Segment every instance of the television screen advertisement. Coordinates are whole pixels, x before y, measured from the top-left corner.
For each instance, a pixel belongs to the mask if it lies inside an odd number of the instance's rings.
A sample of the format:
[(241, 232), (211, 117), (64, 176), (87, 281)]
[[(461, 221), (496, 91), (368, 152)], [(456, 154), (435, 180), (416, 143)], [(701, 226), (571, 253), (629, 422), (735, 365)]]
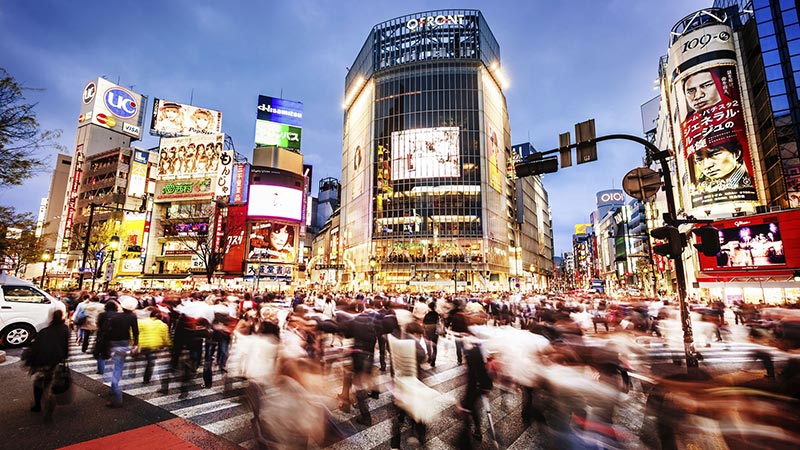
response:
[(224, 133), (209, 135), (200, 135), (161, 139), (159, 149), (159, 163), (157, 179), (161, 180), (172, 179), (198, 178), (211, 175), (217, 177), (223, 153)]
[(719, 229), (720, 245), (721, 249), (716, 258), (716, 268), (728, 268), (762, 266), (782, 266), (786, 264), (786, 258), (778, 221), (758, 224), (742, 224), (736, 227)]
[(156, 98), (153, 105), (150, 132), (154, 136), (171, 137), (204, 134), (216, 134), (221, 132), (222, 113), (215, 110), (193, 106)]
[(736, 204), (758, 201), (754, 180), (752, 162), (737, 73), (736, 60), (732, 31), (727, 25), (710, 25), (688, 33), (675, 41), (670, 48), (668, 72), (670, 77), (672, 99), (676, 107), (675, 130), (680, 130), (680, 143), (682, 150), (677, 153), (685, 191), (693, 212), (700, 213), (712, 206), (728, 204), (731, 213)]
[(248, 259), (262, 261), (290, 263), (294, 263), (296, 255), (296, 246), (297, 226), (273, 221), (259, 222), (251, 224), (250, 232), (248, 236)]
[(437, 127), (406, 130), (391, 133), (392, 151), (392, 167), (391, 180), (422, 179), (438, 177), (460, 177), (459, 127)]
[(281, 218), (299, 222), (302, 220), (302, 212), (303, 190), (284, 186), (251, 184), (249, 193), (248, 212), (248, 217), (268, 217)]
[(81, 111), (78, 121), (78, 127), (92, 124), (118, 132), (137, 140), (141, 138), (141, 133), (144, 122), (144, 111), (146, 98), (139, 94), (115, 84), (103, 78), (99, 78), (89, 82), (84, 86)]

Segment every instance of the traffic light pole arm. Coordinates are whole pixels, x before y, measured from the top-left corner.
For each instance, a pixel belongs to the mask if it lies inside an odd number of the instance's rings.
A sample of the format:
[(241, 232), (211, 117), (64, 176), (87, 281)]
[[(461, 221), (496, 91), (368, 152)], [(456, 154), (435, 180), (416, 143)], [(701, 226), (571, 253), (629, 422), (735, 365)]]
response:
[[(570, 150), (579, 146), (590, 145), (609, 140), (626, 140), (635, 142), (644, 146), (651, 151), (654, 159), (658, 160), (661, 168), (661, 174), (663, 178), (668, 212), (665, 218), (667, 225), (676, 227), (680, 224), (688, 221), (678, 221), (668, 159), (673, 156), (671, 151), (666, 150), (662, 151), (652, 143), (640, 137), (624, 134), (612, 134), (594, 138), (590, 140), (538, 153), (537, 158)], [(675, 268), (677, 280), (679, 305), (684, 336), (684, 346), (687, 363), (687, 367), (691, 369), (698, 367), (698, 362), (694, 347), (691, 320), (686, 302), (687, 290), (684, 265), (681, 257), (674, 259)]]

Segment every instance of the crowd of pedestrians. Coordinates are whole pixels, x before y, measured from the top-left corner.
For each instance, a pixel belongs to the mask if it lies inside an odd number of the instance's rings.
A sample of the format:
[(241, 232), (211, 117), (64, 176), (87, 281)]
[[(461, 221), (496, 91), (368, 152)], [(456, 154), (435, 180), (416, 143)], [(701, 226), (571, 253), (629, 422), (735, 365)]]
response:
[[(291, 296), (272, 293), (230, 292), (219, 290), (211, 292), (80, 293), (70, 303), (69, 321), (82, 350), (97, 358), (97, 373), (105, 373), (108, 359), (113, 362), (108, 407), (122, 407), (123, 395), (120, 384), (126, 361), (136, 357), (146, 361), (142, 383), (152, 383), (157, 352), (170, 351), (168, 372), (157, 377), (162, 395), (170, 393), (170, 383), (178, 382), (179, 398), (186, 398), (192, 390), (211, 387), (215, 377), (248, 380), (247, 398), (255, 414), (256, 437), (266, 446), (296, 448), (311, 444), (323, 446), (342, 438), (330, 411), (357, 412), (353, 422), (368, 427), (374, 423), (369, 402), (390, 394), (394, 407), (391, 447), (400, 448), (403, 425), (408, 421), (412, 441), (425, 442), (427, 429), (437, 417), (432, 399), (438, 394), (420, 381), (435, 370), (443, 336), (451, 342), (457, 366), (465, 365), (466, 386), (452, 413), (460, 419), (459, 449), (483, 440), (487, 424), (493, 440), (497, 440), (493, 424), (482, 420), (490, 417), (486, 398), (494, 389), (521, 391), (520, 417), (524, 423), (538, 423), (552, 448), (580, 447), (588, 440), (619, 446), (626, 438), (615, 422), (615, 414), (635, 378), (650, 397), (645, 414), (656, 417), (655, 433), (663, 448), (671, 448), (683, 425), (665, 417), (677, 410), (686, 415), (685, 406), (667, 392), (689, 393), (699, 399), (721, 383), (697, 372), (685, 386), (654, 370), (653, 360), (634, 368), (627, 359), (651, 343), (682, 339), (678, 310), (669, 300), (621, 301), (600, 297), (511, 294), (468, 296), (379, 293), (296, 292)], [(52, 325), (38, 334), (27, 362), (35, 376), (33, 411), (39, 411), (55, 366), (66, 358), (67, 326), (63, 317), (54, 317)], [(729, 326), (724, 305), (712, 302), (691, 305), (697, 320), (694, 331), (700, 348), (725, 339)], [(776, 370), (771, 353), (759, 356), (776, 381), (764, 389), (798, 400), (796, 368), (788, 363), (782, 372)], [(325, 354), (337, 346), (349, 356), (340, 378), (341, 390), (333, 398), (327, 376), (331, 368)], [(755, 308), (741, 304), (726, 311), (736, 324), (747, 322), (752, 329), (769, 329)], [(393, 379), (389, 392), (380, 392), (377, 375), (388, 372)], [(276, 413), (281, 406), (305, 411), (301, 418)], [(793, 330), (790, 321), (774, 329)], [(781, 439), (792, 442), (795, 437), (788, 431)], [(681, 356), (675, 352), (672, 363), (680, 364)], [(780, 408), (797, 408), (789, 402)]]

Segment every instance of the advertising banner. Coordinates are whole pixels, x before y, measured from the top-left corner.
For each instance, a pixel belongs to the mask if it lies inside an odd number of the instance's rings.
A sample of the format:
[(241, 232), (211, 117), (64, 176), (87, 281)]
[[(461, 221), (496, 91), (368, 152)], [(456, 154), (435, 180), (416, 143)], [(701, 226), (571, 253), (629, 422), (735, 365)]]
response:
[(392, 167), (391, 176), (392, 180), (421, 179), (437, 177), (460, 177), (460, 160), (459, 127), (437, 127), (406, 130), (391, 133), (392, 151)]
[(302, 132), (301, 128), (287, 125), (260, 120), (256, 120), (256, 127), (255, 142), (257, 146), (275, 146), (299, 150), (300, 146)]
[(270, 222), (260, 222), (252, 224), (248, 238), (248, 259), (253, 260), (278, 262), (291, 263), (295, 263), (296, 249), (296, 226), (292, 225), (269, 221)]
[(300, 102), (260, 95), (258, 99), (255, 139), (256, 146), (275, 146), (299, 151), (301, 142), (301, 133), (303, 110), (303, 104)]
[(179, 200), (195, 200), (210, 199), (214, 197), (214, 189), (212, 176), (206, 178), (198, 179), (167, 181), (160, 181), (156, 182), (155, 202), (163, 202)]
[(248, 216), (253, 217), (271, 217), (288, 219), (296, 221), (302, 220), (302, 212), (303, 190), (283, 186), (267, 185), (257, 185), (251, 184), (250, 189), (248, 207)]
[(243, 205), (239, 206), (228, 206), (227, 226), (231, 230), (239, 230), (239, 233), (229, 233), (227, 237), (227, 249), (223, 261), (223, 271), (228, 272), (236, 272), (241, 273), (243, 269), (242, 262), (244, 260), (245, 246), (244, 239), (247, 207)]
[(230, 194), (230, 184), (233, 165), (234, 152), (231, 150), (224, 150), (220, 153), (216, 183), (215, 195), (218, 197), (222, 196), (227, 198)]
[(204, 134), (214, 134), (221, 133), (222, 112), (179, 103), (156, 98), (153, 105), (150, 134), (155, 136), (170, 137)]
[(83, 92), (81, 112), (78, 122), (79, 127), (92, 124), (107, 128), (129, 136), (135, 139), (140, 139), (144, 118), (144, 112), (143, 96), (115, 84), (103, 78), (99, 78), (86, 84)]
[(231, 175), (231, 193), (229, 203), (233, 205), (239, 205), (247, 202), (247, 197), (249, 181), (249, 164), (239, 163), (234, 164), (233, 172)]
[(675, 41), (669, 49), (669, 71), (671, 82), (671, 93), (676, 110), (676, 130), (680, 130), (680, 142), (682, 149), (677, 155), (690, 208), (699, 212), (714, 205), (730, 204), (757, 201), (757, 195), (754, 183), (753, 170), (739, 85), (736, 72), (736, 55), (730, 27), (721, 24), (704, 27), (688, 33)]
[(70, 176), (68, 181), (69, 187), (67, 192), (66, 201), (63, 209), (64, 213), (63, 228), (61, 235), (63, 239), (61, 243), (61, 251), (65, 252), (69, 250), (73, 224), (76, 211), (78, 194), (82, 178), (82, 175), (85, 158), (84, 145), (77, 145), (73, 159)]
[(294, 126), (295, 127), (302, 127), (303, 107), (303, 103), (296, 101), (259, 95), (257, 111), (257, 118), (258, 120)]
[(499, 163), (500, 155), (503, 150), (500, 141), (500, 136), (494, 126), (488, 125), (488, 156), (489, 162), (488, 166), (489, 170), (489, 183), (492, 188), (499, 192), (501, 191), (502, 181)]
[(141, 150), (135, 149), (131, 167), (130, 176), (127, 191), (128, 195), (136, 197), (140, 197), (144, 195), (146, 187), (149, 152)]
[(698, 253), (701, 271), (723, 273), (742, 273), (749, 277), (763, 276), (763, 274), (800, 267), (800, 209), (770, 214), (740, 217), (718, 221), (710, 224), (718, 230), (721, 250), (717, 255), (710, 257)]
[(206, 176), (217, 177), (219, 170), (220, 163), (224, 157), (222, 148), (224, 140), (224, 134), (213, 134), (161, 139), (159, 149), (160, 159), (157, 180), (199, 178)]

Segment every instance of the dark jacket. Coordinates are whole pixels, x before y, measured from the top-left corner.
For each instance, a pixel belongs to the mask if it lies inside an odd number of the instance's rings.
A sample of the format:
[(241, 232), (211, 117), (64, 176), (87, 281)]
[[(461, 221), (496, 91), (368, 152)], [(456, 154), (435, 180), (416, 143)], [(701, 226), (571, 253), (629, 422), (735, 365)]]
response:
[(422, 323), (427, 325), (436, 324), (439, 322), (439, 315), (435, 310), (431, 309), (424, 317)]
[(67, 359), (69, 351), (69, 329), (65, 323), (51, 325), (41, 330), (35, 337), (27, 353), (26, 360), (26, 365), (34, 369), (45, 367), (52, 367)]
[(98, 322), (98, 327), (104, 334), (103, 338), (108, 341), (113, 341), (132, 340), (134, 346), (138, 345), (138, 338), (139, 334), (138, 325), (138, 321), (136, 315), (131, 312), (120, 312), (108, 311), (100, 315)]

